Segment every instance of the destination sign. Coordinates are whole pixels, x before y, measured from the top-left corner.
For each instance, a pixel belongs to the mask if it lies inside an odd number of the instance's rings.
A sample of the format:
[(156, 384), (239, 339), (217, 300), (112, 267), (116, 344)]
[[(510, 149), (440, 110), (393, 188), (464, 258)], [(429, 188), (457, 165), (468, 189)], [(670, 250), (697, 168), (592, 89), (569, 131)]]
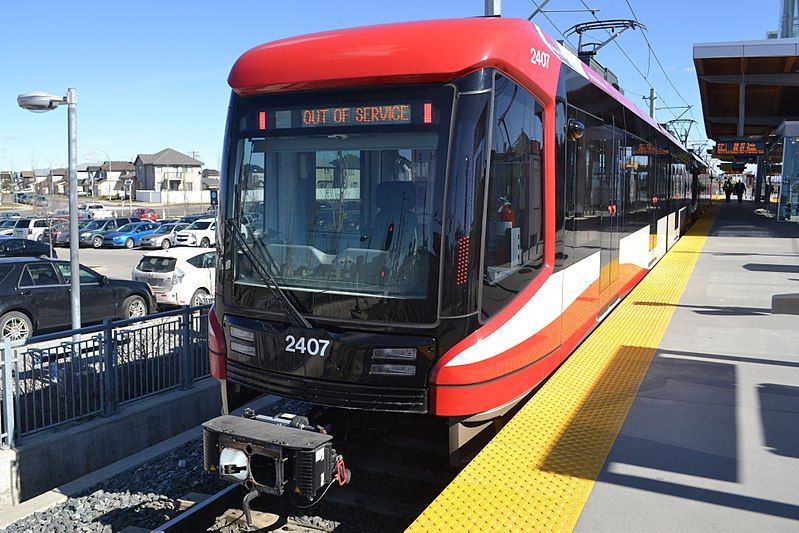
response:
[(402, 103), (396, 103), (369, 105), (310, 107), (249, 112), (244, 129), (275, 130), (294, 128), (338, 127), (345, 126), (352, 127), (381, 125), (434, 124), (438, 119), (430, 102)]
[(393, 105), (346, 107), (335, 107), (316, 109), (301, 109), (302, 127), (312, 127), (336, 125), (398, 124), (411, 124), (410, 104), (395, 104)]
[(716, 144), (714, 151), (716, 157), (725, 156), (748, 156), (765, 155), (765, 146), (763, 141), (736, 140), (734, 141), (720, 142)]
[(666, 155), (670, 153), (667, 149), (659, 148), (652, 144), (648, 143), (640, 143), (634, 150), (633, 154), (637, 156), (650, 155)]

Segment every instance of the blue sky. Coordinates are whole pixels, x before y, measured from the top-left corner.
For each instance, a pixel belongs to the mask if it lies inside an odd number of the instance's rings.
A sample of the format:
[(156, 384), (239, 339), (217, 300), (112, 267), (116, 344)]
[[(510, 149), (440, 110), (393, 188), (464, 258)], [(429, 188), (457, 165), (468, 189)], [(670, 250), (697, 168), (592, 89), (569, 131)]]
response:
[[(77, 0), (67, 4), (40, 0), (34, 9), (28, 2), (5, 2), (0, 18), (0, 170), (66, 166), (66, 112), (62, 109), (37, 116), (16, 107), (16, 94), (37, 89), (62, 94), (71, 86), (78, 90), (79, 163), (111, 159), (132, 160), (137, 153), (150, 153), (169, 146), (185, 153), (196, 150), (207, 167), (218, 169), (229, 90), (225, 79), (235, 59), (248, 48), (273, 39), (318, 31), (385, 22), (482, 15), (484, 0), (407, 0), (387, 3), (371, 0), (262, 0), (257, 2), (185, 1), (90, 2)], [(648, 38), (677, 90), (693, 107), (693, 116), (700, 122), (691, 139), (704, 138), (701, 107), (692, 59), (692, 43), (763, 38), (767, 29), (777, 28), (779, 0), (769, 0), (743, 10), (728, 0), (672, 1), (629, 0), (639, 20), (648, 27)], [(663, 98), (658, 105), (684, 105), (648, 52), (640, 31), (628, 31), (617, 40)], [(601, 49), (598, 60), (618, 74), (621, 84), (632, 100), (646, 106), (639, 95), (648, 94), (649, 86), (614, 44)], [(626, 0), (585, 0), (601, 18), (632, 18)], [(503, 0), (503, 16), (526, 18), (536, 8), (531, 0)], [(549, 17), (563, 31), (577, 23), (591, 19), (588, 13), (549, 13)], [(551, 0), (546, 10), (581, 8), (581, 0)], [(561, 34), (540, 14), (534, 21), (558, 39)], [(672, 118), (668, 110), (660, 110), (658, 120)]]

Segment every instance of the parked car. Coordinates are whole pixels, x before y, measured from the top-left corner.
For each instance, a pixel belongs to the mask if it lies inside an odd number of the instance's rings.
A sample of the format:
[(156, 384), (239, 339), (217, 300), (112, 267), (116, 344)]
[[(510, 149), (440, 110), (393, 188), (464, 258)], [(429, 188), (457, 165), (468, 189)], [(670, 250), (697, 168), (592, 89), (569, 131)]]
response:
[(17, 219), (14, 228), (13, 233), (14, 237), (25, 238), (32, 240), (41, 241), (43, 232), (48, 228), (48, 223), (47, 219), (39, 218), (20, 218), (22, 219)]
[(133, 211), (132, 216), (140, 219), (154, 222), (158, 221), (157, 214), (154, 209), (150, 208), (138, 208)]
[[(50, 245), (39, 242), (15, 237), (0, 237), (0, 258), (13, 257), (50, 257)], [(53, 250), (53, 257), (57, 257), (55, 250)]]
[(158, 227), (157, 223), (149, 222), (135, 222), (120, 227), (117, 231), (106, 233), (103, 237), (103, 241), (102, 246), (107, 247), (125, 247), (130, 249), (140, 244), (141, 238), (149, 235), (155, 231)]
[(19, 212), (13, 211), (4, 211), (0, 212), (0, 220), (11, 219), (21, 218), (21, 214)]
[(112, 218), (116, 215), (112, 210), (108, 209), (104, 204), (91, 202), (93, 203), (88, 203), (80, 204), (78, 208), (78, 219), (93, 219)]
[[(47, 330), (70, 328), (70, 266), (68, 261), (46, 259), (10, 258), (0, 260), (0, 338), (9, 338), (13, 340), (23, 340), (35, 334)], [(81, 265), (80, 270), (81, 294), (81, 321), (86, 324), (101, 322), (106, 319), (124, 319), (147, 315), (155, 308), (155, 302), (148, 285), (140, 282), (111, 279)]]
[(151, 252), (144, 255), (132, 272), (132, 280), (148, 283), (158, 304), (196, 306), (211, 302), (215, 286), (216, 251), (212, 248), (176, 248), (170, 250)]
[(8, 236), (12, 235), (16, 223), (16, 219), (9, 219), (0, 221), (0, 236)]
[(183, 223), (178, 223), (166, 224), (162, 223), (151, 235), (141, 238), (140, 245), (143, 248), (160, 248), (166, 250), (173, 246), (175, 242), (177, 232), (189, 227), (189, 224)]
[[(51, 239), (53, 246), (69, 246), (69, 240), (70, 230), (68, 221), (60, 221), (53, 224), (42, 233), (42, 242), (50, 244)], [(78, 230), (79, 232), (88, 224), (93, 221), (86, 219), (88, 220), (78, 220)]]
[(179, 219), (179, 222), (188, 223), (192, 223), (202, 218), (209, 218), (207, 217), (209, 216), (204, 213), (199, 213), (201, 214), (196, 214), (188, 215), (184, 216)]
[(201, 218), (192, 223), (189, 227), (177, 233), (176, 240), (176, 245), (207, 247), (214, 245), (216, 237), (216, 219), (212, 218)]
[(14, 193), (15, 198), (15, 202), (20, 203), (30, 203), (30, 199), (32, 198), (33, 194), (30, 192), (16, 192), (18, 193)]
[(132, 217), (118, 217), (106, 219), (96, 219), (89, 222), (83, 227), (79, 234), (79, 246), (92, 246), (99, 249), (103, 244), (103, 237), (108, 233), (116, 231), (126, 225), (131, 223), (140, 222), (140, 220)]

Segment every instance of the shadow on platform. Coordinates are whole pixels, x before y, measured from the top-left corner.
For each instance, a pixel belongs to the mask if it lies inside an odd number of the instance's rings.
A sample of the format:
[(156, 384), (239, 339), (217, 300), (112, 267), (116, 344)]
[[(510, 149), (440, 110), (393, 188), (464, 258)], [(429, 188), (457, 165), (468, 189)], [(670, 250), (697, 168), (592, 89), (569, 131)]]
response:
[(794, 273), (799, 273), (799, 265), (770, 264), (749, 263), (742, 266), (745, 270), (763, 272), (778, 272), (796, 274)]
[(799, 458), (799, 387), (775, 384), (762, 384), (758, 386), (758, 391), (765, 442), (768, 449), (778, 455), (794, 458)]
[(676, 307), (694, 309), (694, 312), (701, 315), (724, 316), (746, 316), (771, 315), (771, 308), (766, 308), (727, 306), (694, 305), (682, 304), (673, 304), (658, 302), (636, 301), (633, 305), (652, 306), (661, 306)]

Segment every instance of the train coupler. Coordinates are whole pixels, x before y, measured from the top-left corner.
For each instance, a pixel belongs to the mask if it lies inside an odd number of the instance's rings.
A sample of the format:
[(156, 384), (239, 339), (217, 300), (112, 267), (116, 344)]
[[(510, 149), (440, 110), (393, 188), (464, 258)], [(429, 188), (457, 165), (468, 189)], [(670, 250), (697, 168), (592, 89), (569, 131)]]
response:
[(322, 428), (311, 426), (306, 418), (289, 414), (283, 414), (273, 417), (258, 415), (248, 410), (244, 416), (222, 415), (203, 424), (203, 457), (205, 470), (218, 476), (224, 480), (244, 485), (250, 492), (243, 503), (246, 513), (249, 509), (249, 502), (260, 493), (281, 496), (286, 493), (300, 495), (308, 501), (314, 502), (321, 498), (320, 492), (328, 489), (336, 481), (340, 486), (348, 483), (351, 475), (344, 465), (344, 459), (332, 446), (332, 436), (325, 433)]

